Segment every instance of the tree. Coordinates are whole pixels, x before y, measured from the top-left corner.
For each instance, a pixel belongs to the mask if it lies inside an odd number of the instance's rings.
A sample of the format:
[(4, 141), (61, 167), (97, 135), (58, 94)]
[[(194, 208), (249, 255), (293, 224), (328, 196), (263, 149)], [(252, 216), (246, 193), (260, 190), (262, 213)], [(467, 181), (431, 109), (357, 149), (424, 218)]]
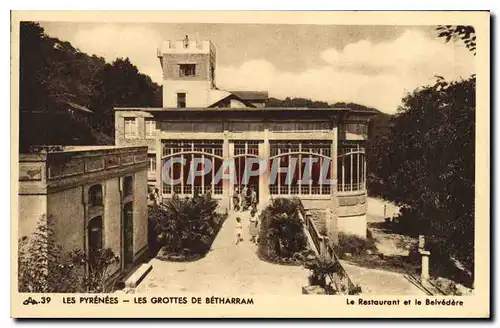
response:
[[(48, 36), (38, 23), (30, 22), (21, 22), (20, 27), (20, 145), (21, 152), (33, 144), (99, 144), (110, 140), (101, 134), (114, 137), (114, 106), (161, 107), (161, 87), (152, 81), (150, 77), (141, 73), (128, 59), (119, 58), (108, 64), (104, 58), (84, 53), (73, 47), (71, 43)], [(75, 124), (70, 117), (62, 115), (68, 108), (68, 101), (89, 108), (93, 113), (90, 118), (90, 124)]]
[(475, 54), (476, 54), (476, 39), (475, 30), (473, 26), (469, 26), (455, 25), (457, 26), (449, 25), (440, 25), (435, 29), (440, 32), (437, 37), (445, 38), (447, 44), (451, 39), (457, 40), (455, 39), (461, 39), (464, 43), (467, 49)]
[(386, 152), (379, 152), (378, 175), (386, 185), (385, 197), (403, 207), (404, 216), (412, 225), (413, 234), (423, 234), (433, 237), (451, 256), (460, 260), (468, 269), (473, 270), (474, 260), (474, 197), (475, 175), (475, 93), (476, 80), (474, 75), (465, 80), (449, 82), (439, 78), (435, 85), (423, 87), (406, 96), (396, 115), (392, 120), (389, 130), (390, 138), (381, 141)]

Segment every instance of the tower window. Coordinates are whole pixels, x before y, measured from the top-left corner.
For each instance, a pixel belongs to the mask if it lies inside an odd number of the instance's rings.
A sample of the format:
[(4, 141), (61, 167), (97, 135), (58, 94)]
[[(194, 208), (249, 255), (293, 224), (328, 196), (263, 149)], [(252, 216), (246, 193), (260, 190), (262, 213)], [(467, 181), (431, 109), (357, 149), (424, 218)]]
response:
[(186, 93), (177, 93), (177, 107), (180, 108), (185, 108), (186, 106)]
[(180, 64), (179, 67), (179, 71), (180, 77), (189, 77), (196, 76), (196, 64)]

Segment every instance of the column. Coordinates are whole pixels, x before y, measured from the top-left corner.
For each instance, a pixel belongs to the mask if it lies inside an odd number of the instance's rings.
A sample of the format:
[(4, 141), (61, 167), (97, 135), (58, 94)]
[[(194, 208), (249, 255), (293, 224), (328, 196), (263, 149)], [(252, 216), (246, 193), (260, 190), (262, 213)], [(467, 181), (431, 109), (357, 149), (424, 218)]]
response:
[(161, 199), (163, 196), (163, 191), (162, 170), (163, 166), (162, 159), (162, 155), (163, 149), (161, 139), (161, 130), (157, 129), (156, 134), (155, 144), (156, 164), (156, 188), (158, 188), (160, 197)]
[[(222, 167), (224, 171), (223, 171), (221, 176), (224, 177), (224, 173), (226, 172), (227, 168), (227, 166), (225, 166), (229, 163), (230, 157), (229, 142), (228, 135), (228, 131), (226, 130), (224, 131), (223, 140), (223, 151), (222, 155), (223, 159), (223, 165)], [(222, 184), (223, 182), (223, 206), (228, 207), (226, 208), (230, 209), (232, 205), (232, 189), (230, 185), (230, 181), (227, 179), (223, 179)]]
[(429, 263), (430, 251), (422, 250), (420, 250), (420, 253), (422, 257), (421, 270), (421, 281), (422, 283), (426, 283), (429, 279)]
[[(264, 128), (264, 138), (263, 143), (259, 143), (259, 158), (262, 165), (265, 165), (265, 173), (260, 174), (259, 179), (259, 207), (265, 206), (269, 200), (269, 159), (270, 155), (269, 136), (269, 130)], [(264, 171), (264, 168), (261, 168), (261, 173), (263, 169)]]
[(337, 186), (337, 170), (338, 142), (338, 125), (337, 121), (334, 121), (331, 133), (332, 138), (331, 151), (330, 179), (330, 218), (329, 223), (327, 226), (328, 236), (330, 240), (333, 244), (337, 244), (338, 240), (338, 226), (337, 222), (338, 218), (338, 214), (337, 209), (338, 209)]

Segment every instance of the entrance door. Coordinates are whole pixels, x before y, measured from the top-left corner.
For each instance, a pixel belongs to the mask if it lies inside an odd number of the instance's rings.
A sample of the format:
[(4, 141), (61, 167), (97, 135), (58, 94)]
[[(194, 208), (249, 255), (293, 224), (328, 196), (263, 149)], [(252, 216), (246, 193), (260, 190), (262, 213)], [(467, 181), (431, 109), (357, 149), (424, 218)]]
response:
[(133, 202), (129, 202), (124, 205), (123, 212), (123, 243), (124, 263), (125, 268), (129, 266), (133, 263), (133, 257), (134, 253), (133, 246)]
[(257, 196), (256, 197), (258, 203), (259, 197), (259, 182), (260, 176), (259, 174), (255, 175), (249, 172), (258, 172), (259, 168), (259, 158), (254, 156), (243, 155), (245, 156), (239, 156), (235, 158), (235, 175), (236, 179), (234, 188), (237, 187), (240, 193), (244, 190), (245, 186), (247, 187), (248, 191), (247, 195), (250, 197), (252, 188), (256, 192)]

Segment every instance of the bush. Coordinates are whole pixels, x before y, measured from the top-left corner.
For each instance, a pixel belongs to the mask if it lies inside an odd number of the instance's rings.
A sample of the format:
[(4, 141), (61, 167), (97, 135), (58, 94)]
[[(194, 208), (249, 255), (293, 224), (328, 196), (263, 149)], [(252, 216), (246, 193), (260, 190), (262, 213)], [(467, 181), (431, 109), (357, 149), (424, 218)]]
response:
[(261, 225), (259, 239), (258, 255), (264, 259), (276, 262), (297, 262), (305, 256), (301, 253), (307, 252), (307, 240), (303, 230), (303, 224), (298, 214), (301, 209), (300, 201), (293, 199), (276, 198), (272, 201), (270, 205), (261, 212), (260, 219)]
[(151, 248), (157, 250), (161, 248), (163, 254), (180, 255), (190, 259), (198, 258), (205, 255), (210, 249), (211, 245), (223, 222), (226, 216), (218, 213), (216, 213), (217, 203), (209, 194), (182, 199), (176, 196), (167, 202), (164, 207), (154, 206), (149, 206), (149, 221), (150, 231), (154, 233), (150, 239)]
[[(43, 293), (64, 293), (87, 292), (98, 293), (106, 291), (108, 269), (119, 260), (110, 249), (95, 250), (90, 257), (84, 252), (80, 250), (75, 250), (69, 253), (64, 253), (59, 244), (56, 243), (50, 221), (42, 217), (39, 221), (36, 231), (30, 237), (24, 237), (19, 240), (18, 269), (18, 288), (20, 292)], [(89, 266), (93, 270), (88, 270)]]
[(376, 251), (376, 247), (373, 239), (369, 238), (364, 239), (357, 236), (343, 233), (339, 231), (338, 238), (338, 244), (334, 247), (336, 248), (336, 252), (341, 258), (346, 253), (348, 253), (355, 256), (364, 254), (367, 250)]

